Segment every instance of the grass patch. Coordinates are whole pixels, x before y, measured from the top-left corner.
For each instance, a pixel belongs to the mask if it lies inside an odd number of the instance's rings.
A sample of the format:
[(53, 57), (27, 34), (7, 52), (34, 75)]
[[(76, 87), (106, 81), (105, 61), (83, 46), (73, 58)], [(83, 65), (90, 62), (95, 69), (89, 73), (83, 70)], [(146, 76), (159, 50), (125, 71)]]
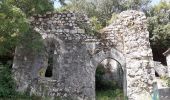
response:
[(123, 90), (118, 89), (114, 90), (110, 90), (112, 89), (108, 90), (104, 90), (96, 91), (96, 100), (124, 100)]
[[(43, 97), (35, 95), (31, 95), (31, 96), (24, 93), (20, 94), (22, 93), (16, 93), (18, 94), (8, 97), (10, 96), (4, 97), (0, 97), (0, 100), (51, 100), (51, 98), (49, 97)], [(55, 100), (59, 100), (61, 99), (57, 99)]]

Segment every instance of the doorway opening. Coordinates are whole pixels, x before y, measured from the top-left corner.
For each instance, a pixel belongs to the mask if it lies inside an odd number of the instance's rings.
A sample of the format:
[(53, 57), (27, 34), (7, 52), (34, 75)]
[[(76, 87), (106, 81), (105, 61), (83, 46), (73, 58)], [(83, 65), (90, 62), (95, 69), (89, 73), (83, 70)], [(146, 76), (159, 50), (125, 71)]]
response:
[(120, 64), (116, 60), (108, 58), (108, 59), (103, 60), (97, 67), (95, 77), (96, 80), (95, 81), (96, 96), (96, 100), (122, 100), (124, 99), (123, 88), (123, 81), (124, 75), (123, 70)]

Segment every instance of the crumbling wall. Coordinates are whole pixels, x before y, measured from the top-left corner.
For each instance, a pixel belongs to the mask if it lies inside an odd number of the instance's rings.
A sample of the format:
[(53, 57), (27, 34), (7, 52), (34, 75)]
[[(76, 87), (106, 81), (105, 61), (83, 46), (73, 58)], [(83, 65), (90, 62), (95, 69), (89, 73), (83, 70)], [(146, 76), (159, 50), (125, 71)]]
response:
[[(93, 79), (93, 66), (90, 65), (90, 61), (91, 57), (88, 53), (88, 51), (85, 43), (82, 43), (83, 39), (89, 38), (91, 37), (85, 34), (85, 29), (80, 28), (78, 25), (79, 23), (83, 24), (88, 23), (88, 18), (84, 15), (78, 14), (70, 12), (66, 13), (49, 13), (49, 12), (44, 15), (37, 15), (33, 16), (30, 20), (33, 27), (37, 32), (39, 32), (42, 37), (44, 45), (43, 44), (43, 49), (41, 52), (35, 53), (23, 46), (17, 47), (16, 51), (13, 65), (13, 69), (14, 77), (17, 83), (17, 87), (18, 91), (27, 92), (31, 94), (33, 93), (42, 96), (47, 96), (59, 98), (67, 98), (75, 100), (80, 98), (85, 99), (94, 99), (95, 97), (94, 85), (95, 79)], [(52, 77), (45, 77), (45, 73), (49, 64), (50, 48), (52, 44), (54, 45), (52, 55)]]
[(158, 75), (158, 77), (167, 77), (168, 75), (168, 67), (161, 64), (161, 62), (154, 61), (154, 69), (155, 71)]
[(129, 11), (125, 11), (121, 13), (118, 16), (117, 20), (115, 20), (112, 24), (105, 28), (104, 27), (103, 33), (107, 34), (107, 35), (112, 41), (115, 45), (115, 48), (123, 53), (126, 59), (126, 67), (127, 95), (129, 98), (129, 100), (143, 100), (144, 97), (147, 93), (151, 98), (153, 79), (154, 81), (154, 67), (152, 57), (152, 51), (150, 47), (149, 38), (149, 33), (147, 30), (147, 20), (145, 15), (141, 12), (131, 10)]
[[(152, 52), (150, 47), (149, 38), (149, 32), (147, 31), (146, 20), (144, 13), (136, 11), (131, 10), (123, 12), (119, 15), (117, 20), (107, 27), (102, 30), (102, 34), (101, 38), (93, 37), (88, 34), (86, 30), (82, 28), (82, 24), (88, 25), (88, 20), (87, 16), (70, 12), (66, 13), (48, 13), (44, 15), (36, 15), (31, 18), (31, 24), (36, 31), (40, 33), (44, 42), (44, 49), (40, 52), (35, 54), (30, 51), (24, 51), (27, 49), (24, 47), (18, 47), (16, 50), (13, 66), (14, 77), (16, 80), (19, 91), (25, 91), (36, 94), (42, 96), (49, 96), (54, 98), (56, 97), (73, 99), (74, 100), (95, 100), (95, 72), (98, 64), (105, 59), (110, 58), (115, 60), (119, 62), (123, 70), (124, 83), (123, 81), (124, 94), (128, 96), (129, 100), (139, 100), (143, 99), (146, 94), (150, 95), (152, 91), (152, 85), (154, 77), (153, 63), (152, 56)], [(54, 44), (52, 55), (53, 55), (52, 72), (52, 77), (45, 77), (44, 74), (48, 66), (50, 44)]]

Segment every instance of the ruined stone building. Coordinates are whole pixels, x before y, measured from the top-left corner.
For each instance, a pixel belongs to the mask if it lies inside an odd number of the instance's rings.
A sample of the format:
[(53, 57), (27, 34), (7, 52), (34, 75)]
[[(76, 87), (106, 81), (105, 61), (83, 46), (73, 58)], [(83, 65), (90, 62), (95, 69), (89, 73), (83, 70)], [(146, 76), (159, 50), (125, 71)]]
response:
[(32, 27), (42, 36), (43, 44), (44, 44), (43, 48), (40, 53), (35, 53), (28, 50), (23, 46), (18, 46), (16, 50), (14, 59), (13, 68), (14, 77), (17, 83), (17, 91), (27, 92), (31, 94), (35, 94), (41, 96), (48, 96), (53, 99), (59, 97), (64, 99), (62, 100), (67, 100), (68, 97), (71, 100), (95, 100), (95, 74), (97, 66), (104, 60), (109, 58), (116, 60), (120, 64), (123, 71), (122, 75), (123, 77), (123, 87), (124, 95), (128, 97), (128, 100), (150, 100), (146, 98), (151, 98), (152, 92), (153, 94), (152, 88), (155, 77), (154, 64), (152, 55), (152, 51), (150, 47), (149, 38), (149, 32), (147, 31), (146, 16), (141, 12), (131, 10), (122, 12), (114, 22), (110, 25), (101, 30), (101, 34), (100, 38), (96, 36), (89, 35), (88, 31), (83, 26), (83, 25), (87, 26), (89, 23), (87, 16), (70, 12), (66, 13), (48, 13), (44, 15), (37, 15), (32, 17), (31, 22)]

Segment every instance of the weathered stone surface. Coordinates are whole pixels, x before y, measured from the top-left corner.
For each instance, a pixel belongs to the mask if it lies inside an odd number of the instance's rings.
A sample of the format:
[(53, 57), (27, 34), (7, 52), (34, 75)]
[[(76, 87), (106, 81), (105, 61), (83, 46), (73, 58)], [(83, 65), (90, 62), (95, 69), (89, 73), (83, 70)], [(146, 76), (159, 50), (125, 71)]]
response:
[[(115, 48), (123, 53), (126, 59), (126, 67), (127, 95), (129, 98), (129, 100), (140, 100), (144, 97), (141, 96), (144, 94), (150, 94), (150, 98), (151, 96), (152, 89), (152, 85), (154, 78), (154, 66), (152, 58), (152, 51), (150, 47), (149, 38), (149, 34), (147, 30), (146, 18), (144, 14), (144, 13), (136, 11), (130, 10), (132, 11), (125, 11), (121, 13), (119, 15), (117, 20), (103, 30), (105, 34), (109, 35), (108, 36), (114, 44), (114, 48)], [(120, 45), (116, 45), (116, 44), (118, 44)]]
[(159, 96), (160, 100), (170, 100), (170, 95), (169, 97), (170, 92), (170, 88), (161, 88), (163, 89), (159, 89)]
[(167, 63), (168, 71), (168, 75), (170, 78), (170, 47), (166, 52), (162, 53), (165, 55), (163, 56), (166, 56)]
[(162, 65), (161, 62), (158, 62), (154, 61), (154, 65), (155, 63), (154, 68), (155, 70), (160, 77), (166, 77), (168, 73), (167, 68), (167, 66)]
[[(102, 30), (102, 36), (104, 38), (97, 39), (86, 34), (85, 35), (85, 30), (80, 27), (77, 22), (85, 23), (89, 23), (88, 18), (84, 15), (77, 15), (74, 13), (48, 13), (44, 15), (40, 16), (35, 16), (31, 19), (32, 25), (36, 31), (40, 33), (44, 42), (44, 49), (40, 52), (36, 54), (30, 51), (23, 47), (19, 47), (16, 49), (14, 61), (13, 66), (14, 78), (16, 79), (19, 91), (26, 91), (42, 96), (49, 96), (53, 97), (69, 98), (69, 100), (95, 100), (95, 73), (97, 65), (101, 63), (105, 59), (110, 58), (118, 61), (121, 66), (123, 70), (123, 82), (124, 94), (128, 96), (129, 100), (139, 100), (143, 99), (143, 95), (148, 94), (149, 97), (152, 92), (152, 85), (154, 78), (154, 66), (152, 58), (152, 53), (149, 42), (149, 32), (147, 31), (146, 18), (144, 13), (136, 11), (131, 10), (129, 11), (125, 11), (120, 14), (117, 20), (107, 27)], [(46, 69), (48, 68), (49, 58), (51, 54), (53, 60), (52, 67), (52, 77), (44, 77)], [(53, 52), (50, 53), (51, 43), (53, 46)]]
[(167, 58), (167, 63), (169, 76), (170, 78), (170, 54), (168, 56), (167, 54), (166, 60)]

